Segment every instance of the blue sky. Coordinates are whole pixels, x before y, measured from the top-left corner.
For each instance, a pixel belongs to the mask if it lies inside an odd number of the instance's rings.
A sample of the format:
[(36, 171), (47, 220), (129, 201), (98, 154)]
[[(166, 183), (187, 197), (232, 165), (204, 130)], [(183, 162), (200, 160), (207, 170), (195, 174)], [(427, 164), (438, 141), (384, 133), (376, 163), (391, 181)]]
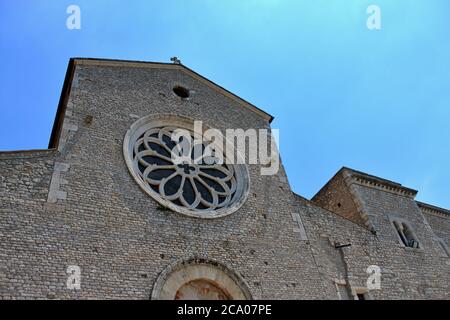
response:
[[(273, 127), (280, 129), (280, 146), (282, 158), (294, 191), (309, 198), (343, 165), (395, 181), (419, 191), (418, 200), (450, 208), (450, 146), (450, 2), (446, 0), (321, 0), (307, 1), (267, 0), (213, 1), (209, 0), (149, 1), (75, 0), (71, 1), (37, 0), (0, 0), (0, 150), (46, 148), (69, 58), (75, 56), (168, 62), (171, 56), (179, 56), (184, 64), (275, 116)], [(71, 3), (81, 7), (81, 30), (67, 30), (66, 25), (66, 9)], [(382, 30), (368, 30), (366, 8), (371, 4), (379, 5), (382, 17)]]

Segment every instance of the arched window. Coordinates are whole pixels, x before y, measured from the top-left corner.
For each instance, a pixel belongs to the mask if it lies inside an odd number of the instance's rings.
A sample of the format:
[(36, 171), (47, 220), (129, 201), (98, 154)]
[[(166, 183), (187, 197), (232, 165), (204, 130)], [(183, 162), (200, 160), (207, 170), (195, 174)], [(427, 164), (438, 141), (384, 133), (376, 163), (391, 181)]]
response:
[(392, 221), (392, 222), (402, 243), (406, 246), (404, 247), (418, 248), (420, 247), (419, 242), (412, 229), (408, 223), (404, 221), (398, 220), (400, 219), (396, 219)]

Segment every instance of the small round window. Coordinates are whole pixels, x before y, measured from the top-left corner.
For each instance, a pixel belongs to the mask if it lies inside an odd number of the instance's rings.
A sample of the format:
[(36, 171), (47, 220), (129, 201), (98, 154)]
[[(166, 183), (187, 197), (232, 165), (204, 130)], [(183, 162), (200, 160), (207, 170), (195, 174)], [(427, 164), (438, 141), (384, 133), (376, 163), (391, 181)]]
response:
[(185, 99), (189, 97), (190, 95), (190, 93), (188, 89), (184, 87), (180, 86), (176, 86), (173, 88), (173, 92), (179, 97)]

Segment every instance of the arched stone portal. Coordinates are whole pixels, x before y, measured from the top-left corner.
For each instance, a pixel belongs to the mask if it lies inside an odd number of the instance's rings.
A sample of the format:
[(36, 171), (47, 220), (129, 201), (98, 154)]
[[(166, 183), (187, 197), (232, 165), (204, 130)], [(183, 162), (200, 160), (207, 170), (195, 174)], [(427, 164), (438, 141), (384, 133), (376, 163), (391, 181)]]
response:
[(214, 261), (202, 259), (191, 259), (191, 260), (179, 262), (169, 266), (161, 273), (156, 282), (153, 289), (151, 299), (169, 300), (245, 300), (252, 299), (249, 289), (244, 280), (239, 276), (224, 266)]
[(176, 293), (175, 300), (230, 300), (228, 293), (227, 293), (217, 285), (207, 280), (203, 279), (198, 279), (189, 282), (181, 286)]

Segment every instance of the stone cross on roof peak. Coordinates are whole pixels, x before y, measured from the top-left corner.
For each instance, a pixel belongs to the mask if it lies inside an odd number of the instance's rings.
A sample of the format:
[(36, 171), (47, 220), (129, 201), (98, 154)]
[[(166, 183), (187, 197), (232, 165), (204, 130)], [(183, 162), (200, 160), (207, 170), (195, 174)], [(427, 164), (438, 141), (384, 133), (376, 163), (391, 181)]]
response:
[(176, 57), (171, 57), (170, 60), (175, 64), (181, 64), (181, 60)]

